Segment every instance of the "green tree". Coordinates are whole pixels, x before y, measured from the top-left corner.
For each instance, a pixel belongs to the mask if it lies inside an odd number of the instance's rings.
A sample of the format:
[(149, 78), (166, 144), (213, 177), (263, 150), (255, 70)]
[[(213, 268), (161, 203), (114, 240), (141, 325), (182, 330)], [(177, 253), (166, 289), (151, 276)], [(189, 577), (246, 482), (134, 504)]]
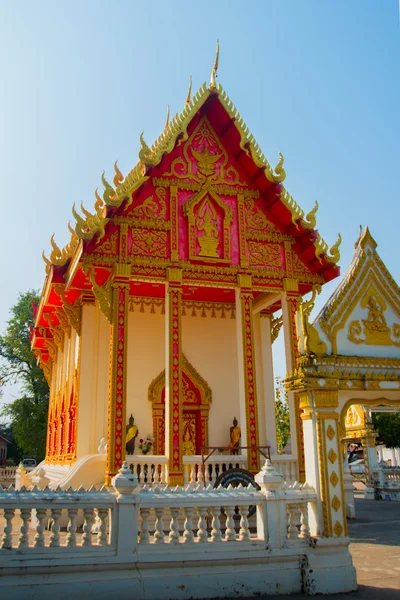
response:
[(282, 379), (276, 376), (276, 383), (275, 414), (277, 438), (277, 450), (278, 454), (282, 454), (290, 436), (290, 430), (289, 409), (287, 392)]
[(30, 289), (26, 294), (21, 294), (16, 303), (11, 309), (5, 332), (0, 338), (0, 390), (8, 384), (18, 384), (22, 393), (21, 397), (4, 405), (1, 411), (1, 416), (8, 421), (12, 434), (23, 454), (40, 460), (45, 456), (46, 433), (49, 390), (44, 374), (31, 350), (30, 333), (34, 324), (33, 303), (37, 304), (39, 300), (38, 293)]
[(379, 435), (379, 436), (377, 441), (382, 443), (389, 448), (395, 448), (400, 446), (400, 413), (394, 413), (374, 412), (372, 415), (373, 424)]

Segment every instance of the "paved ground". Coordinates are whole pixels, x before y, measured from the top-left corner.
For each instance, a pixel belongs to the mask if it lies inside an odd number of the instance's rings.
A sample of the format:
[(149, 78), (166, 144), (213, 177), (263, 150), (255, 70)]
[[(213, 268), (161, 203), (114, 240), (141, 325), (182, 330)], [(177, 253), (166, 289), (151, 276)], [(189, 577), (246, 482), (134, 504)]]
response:
[[(340, 594), (330, 597), (339, 600), (400, 600), (400, 502), (381, 501), (381, 502), (356, 499), (356, 519), (349, 522), (349, 534), (352, 540), (350, 548), (357, 573), (359, 591), (347, 594)], [(288, 596), (276, 596), (280, 600), (304, 600), (306, 596), (297, 594)], [(318, 596), (322, 598), (327, 598), (327, 596)]]

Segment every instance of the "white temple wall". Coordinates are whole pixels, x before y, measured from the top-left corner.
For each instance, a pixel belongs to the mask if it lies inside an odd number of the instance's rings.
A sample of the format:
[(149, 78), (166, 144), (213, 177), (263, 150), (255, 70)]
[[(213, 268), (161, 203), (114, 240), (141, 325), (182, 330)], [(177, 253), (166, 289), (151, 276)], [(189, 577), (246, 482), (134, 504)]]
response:
[(242, 430), (245, 430), (246, 424), (241, 421), (239, 403), (239, 381), (237, 351), (236, 320), (229, 317), (224, 318), (199, 317), (186, 316), (182, 318), (183, 337), (183, 352), (194, 367), (207, 382), (212, 391), (212, 401), (209, 418), (209, 445), (212, 446), (221, 444), (228, 445), (230, 438), (229, 430), (235, 415)]
[(77, 451), (77, 458), (97, 452), (100, 438), (107, 436), (108, 369), (110, 336), (110, 327), (106, 319), (97, 306), (89, 305), (82, 306), (80, 374), (78, 410)]
[(140, 313), (138, 309), (133, 312), (129, 312), (128, 317), (129, 328), (128, 335), (127, 366), (126, 422), (132, 413), (139, 431), (135, 446), (136, 453), (140, 454), (139, 445), (139, 439), (151, 435), (153, 430), (152, 419), (152, 405), (148, 398), (148, 388), (151, 383), (165, 367), (165, 315), (160, 314)]
[[(229, 444), (229, 431), (234, 417), (240, 418), (239, 406), (236, 325), (235, 320), (229, 317), (223, 318), (198, 317), (182, 316), (182, 339), (183, 353), (212, 389), (212, 400), (209, 419), (209, 445)], [(152, 406), (148, 399), (148, 387), (165, 367), (165, 315), (159, 314), (141, 313), (136, 310), (129, 313), (129, 329), (127, 367), (128, 376), (127, 385), (127, 400), (126, 419), (132, 413), (139, 431), (135, 451), (139, 453), (138, 440), (153, 432), (152, 415)], [(246, 424), (238, 422), (243, 431)]]

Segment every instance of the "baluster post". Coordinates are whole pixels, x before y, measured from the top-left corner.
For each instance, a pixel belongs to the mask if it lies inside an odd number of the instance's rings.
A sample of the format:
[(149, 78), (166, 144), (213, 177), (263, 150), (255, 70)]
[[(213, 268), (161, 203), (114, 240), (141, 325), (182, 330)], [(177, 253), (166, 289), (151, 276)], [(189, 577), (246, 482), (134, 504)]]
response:
[(61, 516), (61, 508), (53, 508), (51, 511), (51, 516), (53, 521), (51, 529), (52, 534), (51, 532), (49, 547), (55, 548), (60, 546), (60, 537), (59, 535), (60, 527), (58, 522)]
[(150, 513), (150, 509), (148, 508), (141, 508), (140, 511), (141, 516), (142, 520), (140, 531), (140, 544), (149, 544), (150, 535), (149, 532), (149, 525), (148, 520)]
[(154, 537), (156, 545), (157, 544), (163, 544), (164, 542), (165, 534), (164, 536), (163, 525), (163, 520), (164, 508), (156, 508), (155, 511), (156, 516), (155, 529)]
[(31, 508), (21, 508), (20, 512), (20, 516), (22, 520), (22, 523), (20, 529), (20, 534), (18, 547), (19, 551), (24, 549), (29, 548), (29, 534), (28, 536), (29, 528), (28, 522), (31, 512)]
[(226, 518), (226, 522), (225, 541), (229, 542), (234, 541), (236, 541), (236, 535), (234, 519), (235, 510), (234, 507), (225, 507)]
[(248, 506), (239, 506), (239, 512), (241, 517), (240, 522), (239, 540), (242, 541), (247, 541), (250, 539), (250, 535), (248, 519)]
[(184, 528), (183, 539), (184, 543), (193, 543), (194, 540), (193, 527), (192, 519), (193, 509), (192, 507), (186, 507), (184, 510), (185, 517)]
[(297, 506), (294, 504), (287, 504), (288, 521), (287, 536), (290, 541), (296, 540), (298, 539), (297, 518), (296, 520), (297, 512)]
[(207, 513), (207, 508), (203, 507), (198, 507), (198, 517), (199, 515), (198, 523), (197, 542), (200, 543), (206, 543), (208, 538), (207, 527), (206, 517)]
[(44, 547), (45, 543), (44, 536), (44, 518), (45, 520), (47, 510), (44, 508), (36, 508), (36, 517), (37, 521), (36, 532), (34, 542), (34, 547), (37, 548)]
[(179, 542), (179, 528), (178, 521), (179, 509), (177, 508), (171, 508), (170, 511), (171, 517), (170, 526), (169, 539), (169, 543), (174, 544), (178, 544)]
[(88, 547), (92, 546), (92, 541), (91, 532), (93, 520), (93, 508), (89, 507), (83, 507), (84, 520), (85, 519), (83, 526), (83, 533), (81, 542), (81, 546)]
[(78, 512), (78, 508), (73, 507), (68, 509), (68, 518), (69, 520), (67, 528), (66, 545), (67, 547), (72, 548), (76, 547), (76, 530), (77, 528), (76, 523), (76, 519)]
[(15, 513), (15, 509), (9, 508), (4, 508), (4, 518), (6, 522), (4, 529), (4, 533), (2, 541), (1, 549), (5, 549), (12, 550), (12, 522)]
[(209, 509), (209, 510), (212, 516), (212, 521), (211, 542), (214, 542), (213, 543), (222, 541), (222, 536), (220, 522), (220, 508), (218, 507), (213, 507)]
[(97, 546), (106, 546), (108, 542), (107, 530), (107, 526), (106, 521), (108, 514), (108, 508), (98, 508), (96, 510), (97, 516), (100, 522), (98, 530)]
[(301, 503), (299, 506), (301, 514), (301, 524), (299, 538), (302, 539), (308, 540), (310, 536), (310, 531), (308, 517), (308, 504), (306, 503)]

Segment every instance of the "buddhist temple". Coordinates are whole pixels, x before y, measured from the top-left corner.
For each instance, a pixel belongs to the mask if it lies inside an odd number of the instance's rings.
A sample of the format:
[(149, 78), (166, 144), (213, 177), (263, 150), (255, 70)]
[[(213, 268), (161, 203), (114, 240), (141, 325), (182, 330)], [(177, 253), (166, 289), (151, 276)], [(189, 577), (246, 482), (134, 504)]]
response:
[[(217, 60), (209, 84), (204, 84), (192, 97), (190, 90), (182, 112), (167, 122), (158, 139), (149, 147), (141, 134), (138, 162), (125, 177), (115, 162), (112, 182), (102, 173), (103, 193), (96, 191), (93, 211), (74, 205), (70, 241), (62, 250), (51, 237), (52, 252), (46, 261), (46, 275), (31, 343), (51, 387), (45, 474), (54, 481), (91, 464), (89, 457), (97, 456), (98, 472), (90, 468), (91, 483), (110, 482), (124, 461), (143, 463), (144, 446), (150, 441), (152, 461), (164, 467), (155, 474), (173, 486), (196, 476), (200, 455), (208, 448), (227, 447), (234, 417), (241, 431), (239, 463), (253, 475), (260, 471), (260, 447), (276, 447), (275, 399), (272, 345), (281, 327), (284, 337), (291, 431), (290, 480), (305, 481), (307, 460), (312, 480), (317, 476), (303, 439), (312, 407), (310, 394), (325, 396), (320, 406), (338, 408), (337, 394), (345, 388), (342, 404), (346, 412), (352, 403), (399, 402), (398, 382), (391, 391), (390, 384), (399, 370), (400, 292), (377, 255), (376, 244), (367, 229), (356, 244), (356, 254), (348, 274), (312, 326), (308, 319), (321, 286), (339, 275), (340, 238), (329, 247), (316, 229), (317, 203), (306, 215), (285, 187), (284, 159), (281, 153), (273, 169), (226, 92), (216, 81)], [(322, 421), (339, 442), (345, 435), (333, 418)], [(342, 517), (336, 531), (346, 527)]]

